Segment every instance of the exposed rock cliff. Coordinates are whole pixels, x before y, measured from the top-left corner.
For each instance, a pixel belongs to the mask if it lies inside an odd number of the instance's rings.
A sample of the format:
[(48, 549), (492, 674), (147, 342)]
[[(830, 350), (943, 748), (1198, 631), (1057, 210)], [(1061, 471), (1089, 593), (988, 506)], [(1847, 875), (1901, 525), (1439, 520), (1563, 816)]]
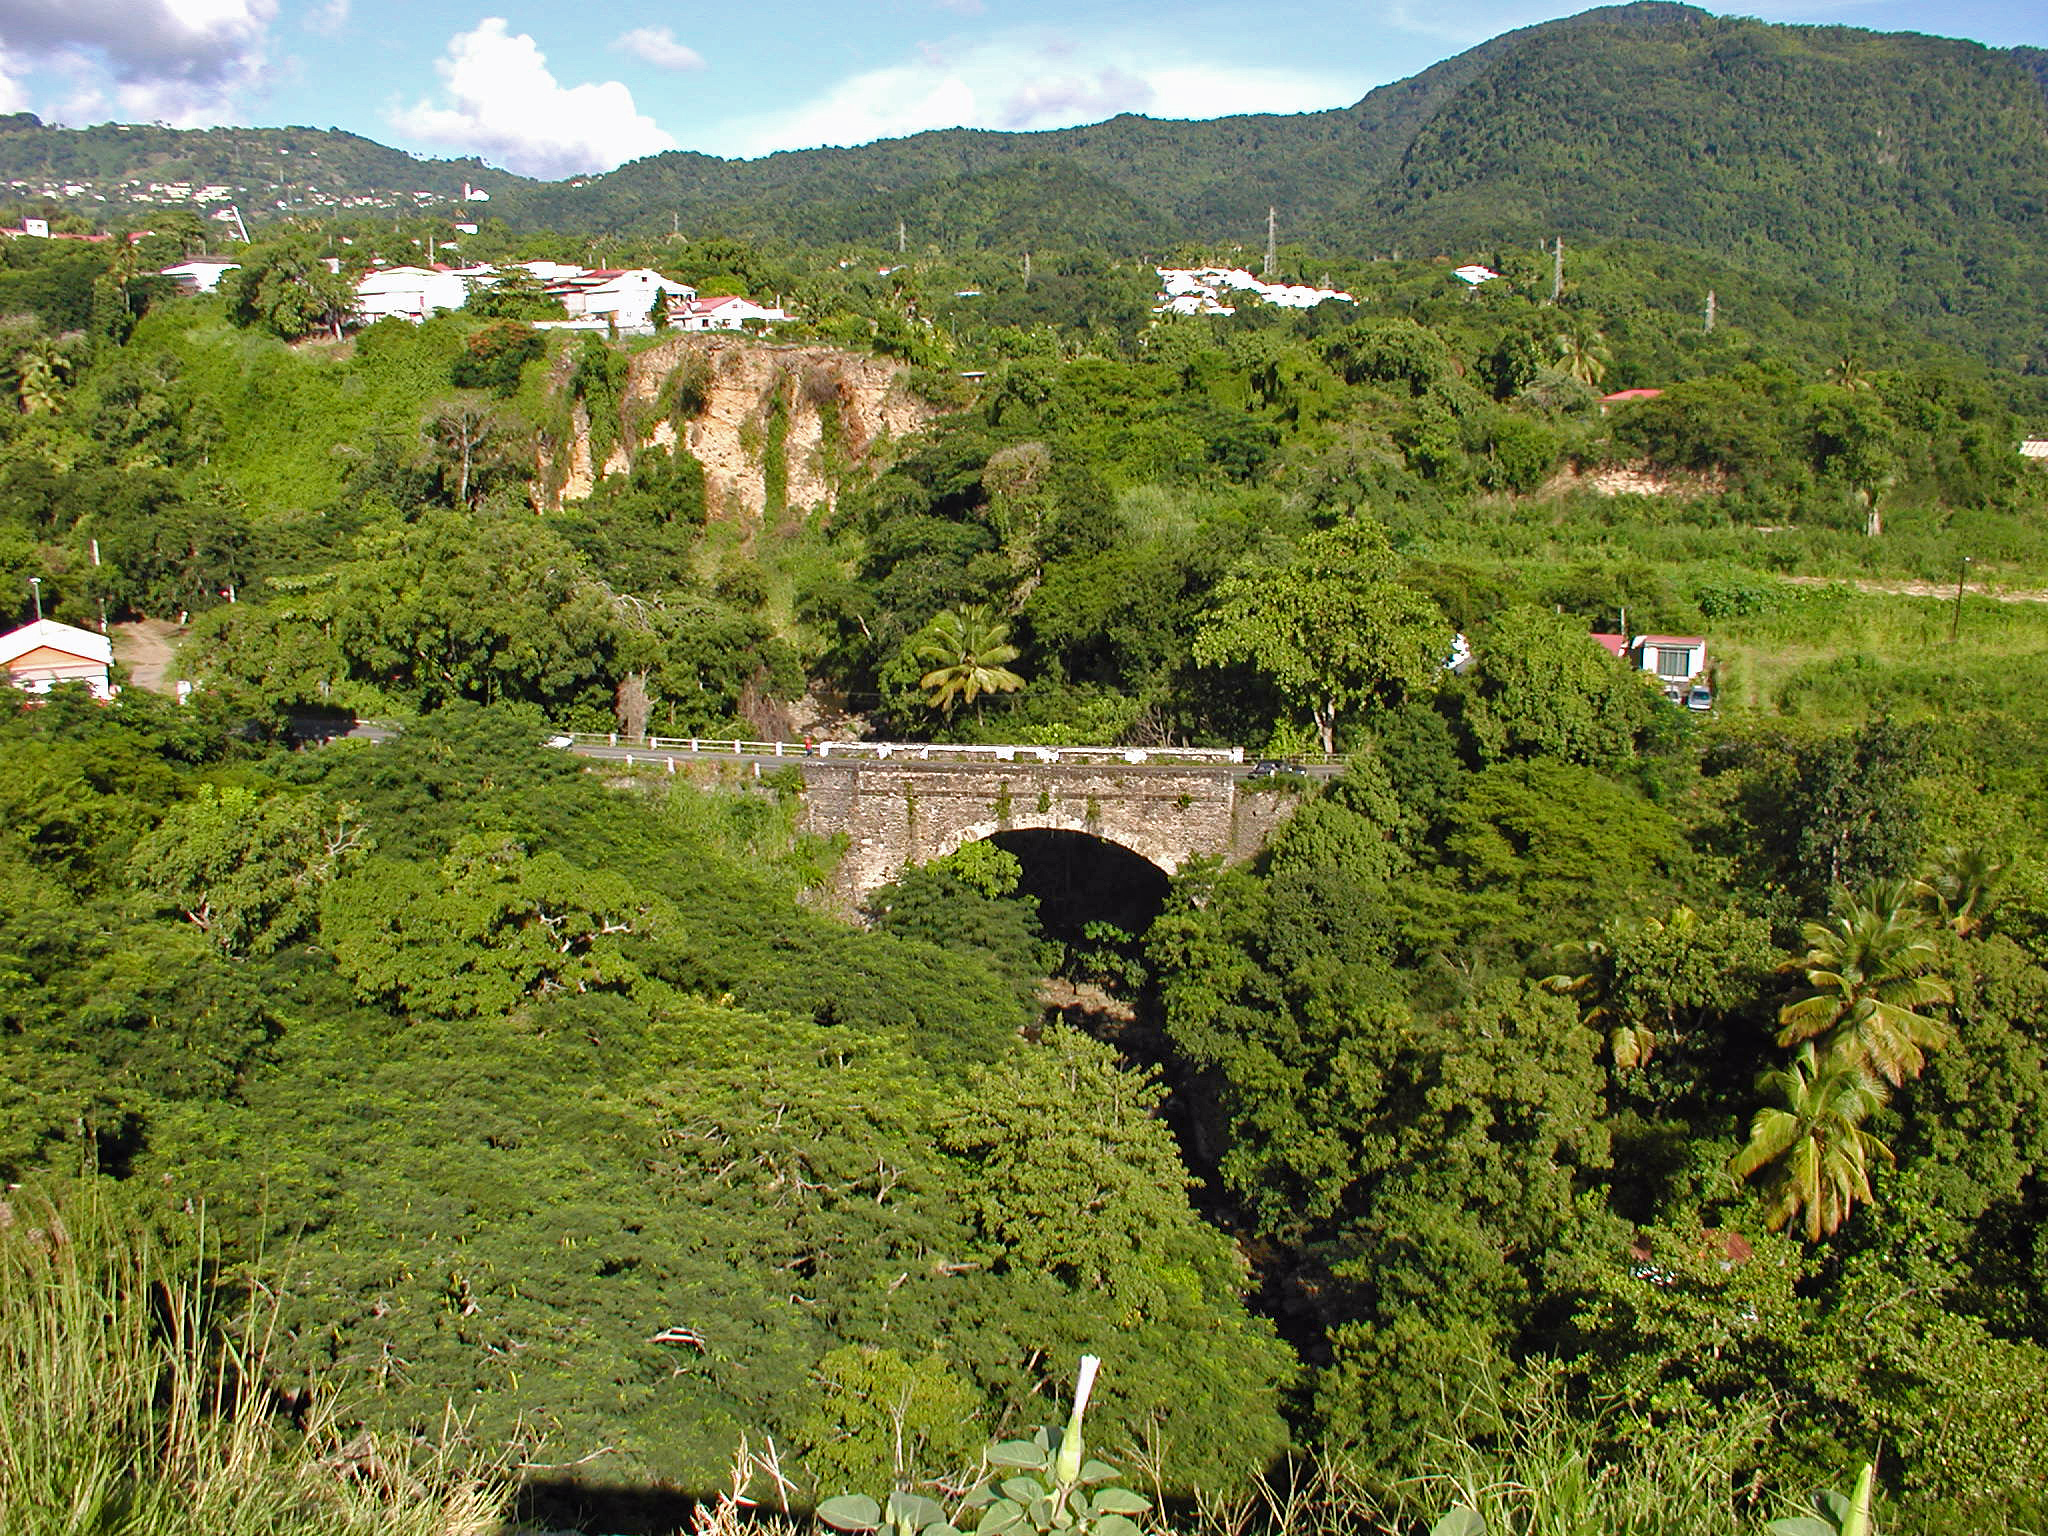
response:
[[(620, 404), (620, 429), (603, 469), (606, 474), (627, 470), (638, 448), (681, 444), (704, 465), (709, 516), (771, 527), (810, 508), (831, 505), (848, 477), (868, 469), (887, 444), (915, 432), (939, 412), (904, 388), (905, 364), (822, 346), (784, 345), (747, 336), (698, 334), (676, 337), (632, 357)], [(554, 451), (553, 505), (588, 497), (595, 479), (588, 417), (578, 405), (572, 437)]]

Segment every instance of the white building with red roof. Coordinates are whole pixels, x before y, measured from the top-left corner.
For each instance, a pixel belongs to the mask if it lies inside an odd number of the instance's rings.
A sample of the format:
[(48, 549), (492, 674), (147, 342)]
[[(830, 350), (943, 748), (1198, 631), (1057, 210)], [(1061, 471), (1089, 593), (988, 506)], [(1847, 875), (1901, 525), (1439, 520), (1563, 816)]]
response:
[(741, 330), (749, 319), (768, 324), (787, 323), (795, 318), (779, 308), (765, 307), (743, 297), (720, 296), (707, 298), (695, 298), (671, 306), (669, 317), (672, 326), (685, 331)]
[(1589, 638), (1628, 665), (1655, 676), (1668, 692), (1683, 690), (1705, 675), (1709, 669), (1706, 638), (1646, 634), (1632, 637), (1620, 634), (1594, 633)]
[(103, 701), (111, 700), (115, 691), (111, 685), (112, 645), (106, 636), (48, 619), (41, 619), (0, 637), (0, 665), (4, 665), (9, 683), (31, 693), (46, 693), (59, 682), (83, 682)]

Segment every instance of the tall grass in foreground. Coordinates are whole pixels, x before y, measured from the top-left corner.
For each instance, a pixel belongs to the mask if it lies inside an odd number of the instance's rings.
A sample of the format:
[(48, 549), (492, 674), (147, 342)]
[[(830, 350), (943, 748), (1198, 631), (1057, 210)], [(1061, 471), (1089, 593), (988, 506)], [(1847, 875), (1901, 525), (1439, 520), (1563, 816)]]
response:
[(363, 1436), (345, 1443), (332, 1415), (316, 1404), (297, 1423), (280, 1411), (264, 1381), (269, 1314), (257, 1303), (220, 1315), (201, 1260), (172, 1269), (150, 1242), (125, 1229), (90, 1192), (56, 1201), (16, 1190), (0, 1198), (0, 1531), (12, 1536), (472, 1536), (498, 1532), (508, 1491), (497, 1477), (464, 1472), (447, 1453), (394, 1452)]
[(1572, 1413), (1554, 1370), (1536, 1366), (1479, 1384), (1465, 1414), (1467, 1433), (1432, 1437), (1398, 1472), (1360, 1470), (1336, 1452), (1256, 1483), (1248, 1496), (1232, 1500), (1197, 1498), (1193, 1536), (1420, 1536), (1436, 1530), (1483, 1531), (1488, 1536), (1753, 1536), (1778, 1509), (1745, 1472), (1770, 1430), (1770, 1413), (1760, 1405), (1737, 1405), (1711, 1419), (1679, 1414), (1653, 1428), (1627, 1420), (1589, 1419)]

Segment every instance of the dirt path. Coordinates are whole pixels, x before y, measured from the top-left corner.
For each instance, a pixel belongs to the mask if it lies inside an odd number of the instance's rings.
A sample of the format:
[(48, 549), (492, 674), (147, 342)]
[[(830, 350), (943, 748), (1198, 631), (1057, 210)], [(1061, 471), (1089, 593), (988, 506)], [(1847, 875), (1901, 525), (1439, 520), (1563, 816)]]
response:
[[(1787, 576), (1781, 579), (1793, 584), (1808, 586), (1848, 585), (1861, 592), (1880, 595), (1901, 595), (1954, 600), (1956, 585), (1918, 581), (1889, 581), (1811, 576)], [(2019, 590), (1997, 589), (1981, 583), (1966, 583), (1963, 590), (1969, 594), (2004, 602), (2048, 603), (2048, 590)]]
[(131, 686), (164, 694), (175, 694), (175, 651), (173, 640), (184, 632), (173, 621), (152, 619), (113, 625), (111, 633), (115, 659), (127, 670)]

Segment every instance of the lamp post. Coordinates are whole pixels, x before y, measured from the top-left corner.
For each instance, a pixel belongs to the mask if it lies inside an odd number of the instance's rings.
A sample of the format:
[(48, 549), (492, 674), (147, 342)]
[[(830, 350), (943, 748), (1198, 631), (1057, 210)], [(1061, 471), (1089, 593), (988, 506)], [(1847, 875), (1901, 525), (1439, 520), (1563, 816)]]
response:
[(30, 576), (28, 580), (32, 590), (36, 620), (41, 621), (43, 616), (40, 598), (41, 577)]
[(1951, 628), (1951, 645), (1957, 644), (1959, 634), (1960, 616), (1967, 574), (1971, 563), (1971, 557), (1966, 555), (1961, 558)]

